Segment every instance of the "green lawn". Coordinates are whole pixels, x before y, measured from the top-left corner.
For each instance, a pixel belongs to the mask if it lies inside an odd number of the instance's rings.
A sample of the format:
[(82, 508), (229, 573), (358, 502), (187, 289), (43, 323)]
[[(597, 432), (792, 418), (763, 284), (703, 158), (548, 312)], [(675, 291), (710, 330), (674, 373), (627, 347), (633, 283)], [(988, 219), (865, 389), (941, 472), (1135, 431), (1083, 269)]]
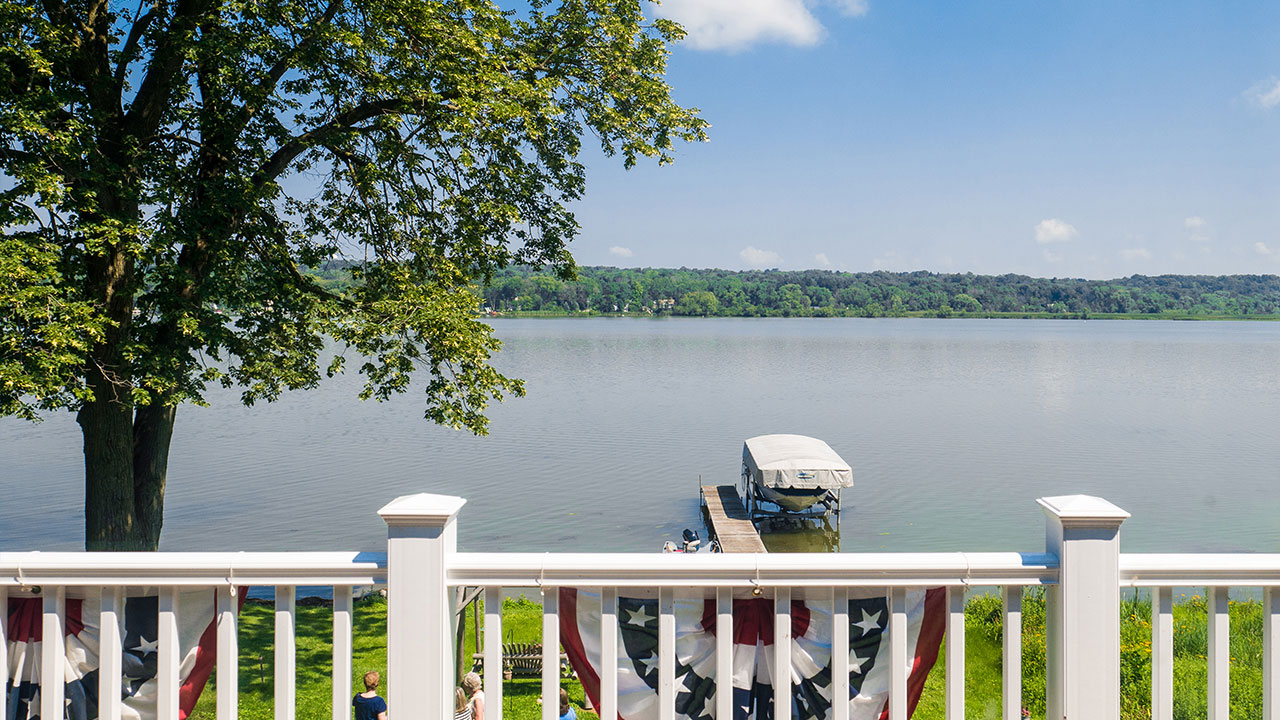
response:
[[(1001, 696), (1001, 604), (998, 596), (971, 597), (966, 609), (966, 718), (973, 720), (999, 719)], [(1175, 720), (1189, 720), (1206, 717), (1206, 675), (1207, 617), (1204, 597), (1178, 597), (1174, 608), (1175, 682)], [(301, 720), (329, 720), (332, 614), (327, 607), (299, 607), (297, 611), (297, 717)], [(1231, 719), (1240, 720), (1261, 719), (1262, 651), (1262, 606), (1254, 600), (1230, 603)], [(246, 605), (241, 615), (240, 708), (241, 718), (270, 720), (273, 707), (273, 614), (270, 606)], [(1145, 594), (1122, 605), (1122, 719), (1134, 720), (1150, 717), (1150, 605)], [(368, 670), (379, 670), (385, 677), (381, 695), (394, 678), (386, 678), (386, 607), (384, 599), (375, 596), (356, 604), (354, 616), (353, 688), (360, 688), (359, 678)], [(1042, 595), (1032, 591), (1023, 602), (1023, 704), (1034, 718), (1044, 718), (1044, 616)], [(539, 642), (541, 631), (541, 607), (535, 602), (521, 598), (504, 601), (503, 626), (504, 642)], [(517, 678), (504, 685), (504, 716), (513, 720), (537, 720), (539, 713), (540, 678)], [(945, 646), (929, 679), (914, 717), (920, 720), (944, 720)], [(192, 717), (196, 720), (214, 720), (216, 676), (206, 688)], [(563, 683), (583, 720), (596, 720), (596, 715), (580, 710), (586, 701), (580, 684), (568, 678)], [(473, 618), (468, 612), (466, 654), (473, 652), (471, 633)]]

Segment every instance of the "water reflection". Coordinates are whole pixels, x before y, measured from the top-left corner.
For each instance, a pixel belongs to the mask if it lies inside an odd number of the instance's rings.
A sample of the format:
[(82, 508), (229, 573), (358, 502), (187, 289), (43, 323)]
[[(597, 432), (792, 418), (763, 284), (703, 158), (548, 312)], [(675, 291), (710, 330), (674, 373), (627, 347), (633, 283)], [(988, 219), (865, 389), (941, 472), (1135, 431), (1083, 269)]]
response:
[(838, 552), (840, 548), (840, 535), (838, 527), (827, 520), (794, 520), (782, 518), (767, 518), (758, 523), (757, 527), (766, 548), (771, 553), (832, 552)]

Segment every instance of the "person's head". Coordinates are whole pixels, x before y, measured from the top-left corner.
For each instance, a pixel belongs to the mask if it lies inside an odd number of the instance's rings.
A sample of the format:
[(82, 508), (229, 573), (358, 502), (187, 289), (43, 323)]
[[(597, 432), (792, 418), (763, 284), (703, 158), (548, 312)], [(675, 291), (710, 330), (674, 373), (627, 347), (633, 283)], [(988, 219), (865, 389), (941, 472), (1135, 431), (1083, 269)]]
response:
[(455, 687), (455, 712), (461, 712), (466, 707), (467, 699), (466, 695), (461, 687)]
[(566, 689), (561, 688), (559, 693), (560, 705), (560, 714), (563, 715), (568, 712), (570, 704), (569, 697)]
[(379, 686), (380, 680), (380, 674), (376, 671), (369, 671), (364, 674), (363, 681), (367, 692), (374, 690)]
[(469, 672), (462, 678), (462, 687), (468, 696), (473, 695), (482, 688), (482, 682), (480, 676), (475, 672)]

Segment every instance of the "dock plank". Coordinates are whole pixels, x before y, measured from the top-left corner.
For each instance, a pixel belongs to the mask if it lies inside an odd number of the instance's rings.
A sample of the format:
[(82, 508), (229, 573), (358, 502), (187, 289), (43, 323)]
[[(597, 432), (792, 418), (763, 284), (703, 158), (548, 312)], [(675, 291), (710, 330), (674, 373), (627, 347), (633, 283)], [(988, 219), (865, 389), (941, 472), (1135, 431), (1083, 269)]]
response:
[(754, 525), (750, 519), (735, 486), (729, 485), (710, 486), (705, 484), (701, 489), (702, 501), (708, 516), (708, 523), (712, 536), (719, 541), (722, 553), (763, 553), (767, 551)]

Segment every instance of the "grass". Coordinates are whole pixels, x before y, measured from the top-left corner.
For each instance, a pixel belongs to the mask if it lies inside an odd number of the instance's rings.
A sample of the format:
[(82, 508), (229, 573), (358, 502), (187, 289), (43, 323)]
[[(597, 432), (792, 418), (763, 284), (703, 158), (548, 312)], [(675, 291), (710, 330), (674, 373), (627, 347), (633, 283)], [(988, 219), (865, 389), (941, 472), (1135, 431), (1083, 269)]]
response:
[[(966, 608), (965, 717), (971, 720), (997, 720), (1001, 715), (1001, 682), (1002, 604), (997, 595), (971, 597)], [(1207, 637), (1207, 608), (1204, 596), (1177, 597), (1174, 607), (1174, 719), (1187, 720), (1206, 717)], [(297, 719), (329, 720), (331, 703), (330, 688), (332, 617), (328, 607), (297, 607)], [(1262, 719), (1262, 605), (1256, 601), (1230, 602), (1230, 717), (1234, 720)], [(240, 718), (268, 720), (273, 717), (273, 611), (269, 606), (246, 605), (240, 617)], [(1151, 617), (1149, 599), (1145, 594), (1124, 599), (1121, 610), (1122, 720), (1144, 720), (1150, 717)], [(1023, 604), (1023, 705), (1034, 718), (1045, 718), (1045, 627), (1043, 595), (1031, 590)], [(379, 670), (385, 679), (380, 695), (395, 678), (386, 678), (386, 603), (375, 595), (356, 604), (354, 611), (353, 688), (360, 687), (359, 679), (366, 670)], [(541, 638), (541, 605), (522, 597), (503, 600), (503, 642), (539, 642)], [(504, 684), (504, 717), (514, 720), (539, 719), (540, 678), (516, 678)], [(943, 720), (945, 716), (945, 646), (928, 680), (914, 717), (918, 720)], [(214, 719), (216, 676), (206, 688), (192, 716), (193, 720)], [(580, 683), (567, 678), (563, 684), (583, 720), (598, 720), (595, 714), (582, 710), (586, 700)], [(466, 617), (465, 658), (473, 652), (473, 605)]]

